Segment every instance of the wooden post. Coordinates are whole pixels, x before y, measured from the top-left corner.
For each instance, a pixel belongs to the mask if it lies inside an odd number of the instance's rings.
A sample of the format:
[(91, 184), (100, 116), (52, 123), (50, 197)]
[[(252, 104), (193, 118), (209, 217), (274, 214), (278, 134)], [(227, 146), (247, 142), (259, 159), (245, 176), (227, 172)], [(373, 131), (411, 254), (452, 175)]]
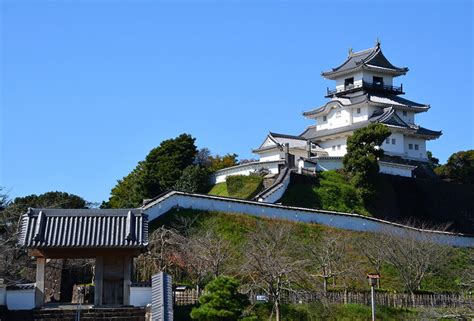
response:
[(131, 283), (132, 265), (132, 258), (127, 256), (128, 257), (124, 257), (124, 261), (123, 262), (124, 266), (123, 289), (123, 305), (130, 305), (130, 287)]
[(36, 275), (35, 296), (35, 307), (42, 307), (44, 303), (45, 283), (45, 269), (46, 259), (43, 257), (38, 257), (36, 260)]
[(95, 260), (95, 268), (94, 289), (94, 305), (97, 306), (101, 306), (102, 304), (103, 288), (103, 256), (97, 256)]

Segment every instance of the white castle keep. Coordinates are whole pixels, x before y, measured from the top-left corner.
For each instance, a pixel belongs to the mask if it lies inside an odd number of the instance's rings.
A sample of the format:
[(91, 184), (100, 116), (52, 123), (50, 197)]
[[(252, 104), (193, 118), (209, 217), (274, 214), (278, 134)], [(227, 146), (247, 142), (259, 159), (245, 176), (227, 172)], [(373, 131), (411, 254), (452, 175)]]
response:
[(389, 127), (391, 134), (381, 146), (387, 155), (380, 161), (381, 172), (397, 175), (412, 176), (412, 172), (420, 163), (427, 162), (426, 141), (440, 137), (441, 132), (427, 129), (416, 124), (415, 119), (416, 114), (428, 111), (429, 105), (415, 102), (402, 97), (404, 93), (402, 85), (398, 86), (394, 85), (394, 78), (408, 73), (408, 68), (393, 66), (383, 54), (378, 40), (375, 47), (358, 52), (349, 51), (348, 58), (339, 66), (322, 73), (323, 78), (336, 81), (335, 89), (327, 89), (327, 101), (324, 105), (302, 113), (304, 117), (314, 120), (315, 124), (308, 127), (299, 135), (289, 135), (270, 132), (261, 145), (252, 151), (259, 155), (260, 162), (267, 162), (285, 159), (285, 149), (289, 153), (291, 165), (298, 162), (300, 167), (315, 166), (319, 170), (328, 170), (342, 167), (342, 158), (346, 154), (347, 138), (357, 129), (367, 126), (372, 123), (382, 123)]

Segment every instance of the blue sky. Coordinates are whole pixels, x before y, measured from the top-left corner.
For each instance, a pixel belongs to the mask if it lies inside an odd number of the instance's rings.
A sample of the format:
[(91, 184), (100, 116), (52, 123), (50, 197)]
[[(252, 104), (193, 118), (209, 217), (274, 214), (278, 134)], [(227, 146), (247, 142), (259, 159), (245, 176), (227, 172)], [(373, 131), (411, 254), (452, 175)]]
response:
[(297, 134), (313, 122), (302, 117), (301, 112), (323, 104), (326, 87), (334, 87), (333, 83), (320, 77), (320, 72), (340, 64), (345, 58), (350, 47), (356, 51), (371, 47), (379, 36), (385, 55), (396, 65), (410, 67), (410, 73), (396, 79), (396, 84), (403, 83), (407, 98), (432, 105), (430, 111), (417, 117), (418, 124), (444, 133), (440, 139), (428, 143), (428, 148), (444, 162), (452, 152), (474, 148), (473, 63), (473, 6), (471, 1), (397, 1), (385, 2), (349, 1), (168, 1), (5, 1), (1, 3), (0, 93), (1, 159), (0, 186), (6, 187), (11, 197), (56, 190), (78, 194), (88, 200), (98, 202), (107, 199), (111, 188), (156, 146), (163, 140), (185, 132), (197, 137), (197, 146), (210, 148), (213, 153), (235, 152), (242, 158), (252, 158), (251, 150), (260, 144), (268, 131)]

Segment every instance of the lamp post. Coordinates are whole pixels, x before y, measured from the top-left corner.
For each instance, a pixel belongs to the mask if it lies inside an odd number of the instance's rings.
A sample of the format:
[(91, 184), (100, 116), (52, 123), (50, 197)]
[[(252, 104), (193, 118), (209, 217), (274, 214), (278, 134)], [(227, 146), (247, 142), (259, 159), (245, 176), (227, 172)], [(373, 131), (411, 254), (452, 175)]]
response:
[(371, 305), (372, 317), (372, 321), (375, 321), (375, 288), (374, 288), (376, 284), (378, 279), (380, 279), (380, 275), (378, 274), (368, 274), (367, 277), (369, 281), (369, 283), (371, 287)]

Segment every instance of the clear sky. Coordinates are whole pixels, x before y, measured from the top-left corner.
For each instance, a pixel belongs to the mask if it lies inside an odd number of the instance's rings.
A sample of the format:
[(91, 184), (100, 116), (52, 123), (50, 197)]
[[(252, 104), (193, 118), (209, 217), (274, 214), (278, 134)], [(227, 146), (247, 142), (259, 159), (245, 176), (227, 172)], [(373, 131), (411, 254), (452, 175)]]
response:
[(409, 74), (396, 79), (396, 84), (402, 83), (408, 99), (432, 105), (428, 112), (417, 116), (417, 122), (427, 128), (444, 131), (442, 138), (428, 143), (428, 148), (444, 162), (452, 152), (474, 148), (473, 63), (473, 6), (471, 1), (345, 1), (167, 1), (16, 1), (2, 0), (1, 5), (1, 82), (0, 91), (1, 161), (0, 186), (5, 186), (11, 197), (57, 190), (77, 194), (90, 201), (99, 202), (107, 198), (116, 181), (131, 171), (146, 154), (163, 140), (185, 132), (197, 137), (197, 146), (210, 148), (213, 153), (235, 152), (242, 158), (252, 158), (251, 149), (259, 146), (269, 130), (297, 135), (313, 122), (302, 117), (301, 112), (324, 104), (326, 87), (334, 87), (334, 83), (321, 77), (320, 72), (336, 66), (344, 60), (350, 47), (356, 51), (372, 47), (379, 36), (385, 54), (394, 65), (410, 67)]

